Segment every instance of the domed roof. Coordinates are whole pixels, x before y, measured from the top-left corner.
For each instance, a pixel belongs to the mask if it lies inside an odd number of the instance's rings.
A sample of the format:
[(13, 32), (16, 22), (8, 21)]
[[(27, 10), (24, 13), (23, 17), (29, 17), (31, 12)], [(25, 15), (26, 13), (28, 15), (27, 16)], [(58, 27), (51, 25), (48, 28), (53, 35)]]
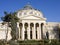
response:
[(34, 9), (30, 4), (26, 4), (28, 5), (24, 6), (23, 10), (24, 9)]
[(43, 16), (42, 12), (34, 8), (29, 4), (25, 5), (22, 9), (18, 11), (20, 17), (23, 16), (32, 15), (40, 17), (44, 18), (43, 17)]

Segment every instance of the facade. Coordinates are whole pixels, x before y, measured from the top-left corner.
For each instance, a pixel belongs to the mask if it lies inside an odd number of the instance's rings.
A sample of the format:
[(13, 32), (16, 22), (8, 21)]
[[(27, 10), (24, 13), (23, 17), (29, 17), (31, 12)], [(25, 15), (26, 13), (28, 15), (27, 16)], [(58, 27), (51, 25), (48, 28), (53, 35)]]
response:
[[(19, 35), (18, 40), (39, 40), (48, 38), (51, 39), (58, 39), (59, 37), (60, 36), (56, 33), (57, 31), (56, 27), (60, 25), (60, 23), (58, 22), (46, 22), (47, 19), (45, 18), (42, 12), (36, 9), (32, 8), (32, 6), (31, 5), (27, 5), (25, 6), (20, 10), (17, 11), (17, 15), (15, 15), (19, 18), (19, 22), (17, 23), (18, 31), (19, 32), (18, 35)], [(6, 38), (6, 34), (7, 26), (6, 24), (4, 25), (3, 26), (1, 21), (0, 23), (0, 39), (5, 39)], [(10, 34), (11, 32), (10, 26), (9, 28), (8, 39), (9, 40), (12, 38)]]

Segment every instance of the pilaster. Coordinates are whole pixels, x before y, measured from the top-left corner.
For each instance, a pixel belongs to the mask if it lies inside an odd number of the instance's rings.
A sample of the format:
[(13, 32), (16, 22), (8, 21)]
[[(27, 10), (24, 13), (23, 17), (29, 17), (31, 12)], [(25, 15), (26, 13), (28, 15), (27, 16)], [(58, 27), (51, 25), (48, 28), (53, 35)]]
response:
[(34, 22), (34, 27), (32, 31), (33, 31), (33, 39), (36, 39), (36, 33), (35, 24)]
[(43, 39), (41, 37), (41, 23), (39, 23), (39, 39)]
[(20, 30), (19, 23), (17, 23), (18, 31), (19, 29), (19, 33), (18, 36), (19, 34), (18, 40), (20, 40)]
[(23, 24), (22, 31), (22, 40), (24, 40), (24, 32), (25, 30), (24, 23), (21, 24)]

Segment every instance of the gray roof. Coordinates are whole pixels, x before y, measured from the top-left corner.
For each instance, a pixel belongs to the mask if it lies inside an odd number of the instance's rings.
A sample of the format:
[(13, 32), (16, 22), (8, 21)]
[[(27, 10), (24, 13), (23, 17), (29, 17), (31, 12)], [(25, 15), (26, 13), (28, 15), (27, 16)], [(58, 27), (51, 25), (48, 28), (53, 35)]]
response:
[(29, 4), (28, 4), (24, 6), (23, 9), (24, 10), (31, 9), (35, 9)]
[(40, 10), (33, 8), (29, 3), (26, 5), (21, 9), (16, 12), (23, 10), (30, 10), (28, 9), (32, 10), (35, 10), (40, 11)]

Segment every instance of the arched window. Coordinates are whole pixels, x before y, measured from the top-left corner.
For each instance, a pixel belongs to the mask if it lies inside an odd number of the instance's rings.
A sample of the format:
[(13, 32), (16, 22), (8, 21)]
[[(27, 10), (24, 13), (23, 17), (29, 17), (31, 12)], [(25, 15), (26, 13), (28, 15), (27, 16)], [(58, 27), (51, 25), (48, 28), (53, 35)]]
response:
[(35, 25), (32, 23), (30, 23), (30, 26), (33, 27)]
[(36, 23), (36, 27), (39, 27), (39, 25), (40, 24)]
[(26, 24), (23, 26), (28, 27), (28, 23), (24, 23)]
[(21, 27), (24, 25), (21, 23), (18, 25)]

